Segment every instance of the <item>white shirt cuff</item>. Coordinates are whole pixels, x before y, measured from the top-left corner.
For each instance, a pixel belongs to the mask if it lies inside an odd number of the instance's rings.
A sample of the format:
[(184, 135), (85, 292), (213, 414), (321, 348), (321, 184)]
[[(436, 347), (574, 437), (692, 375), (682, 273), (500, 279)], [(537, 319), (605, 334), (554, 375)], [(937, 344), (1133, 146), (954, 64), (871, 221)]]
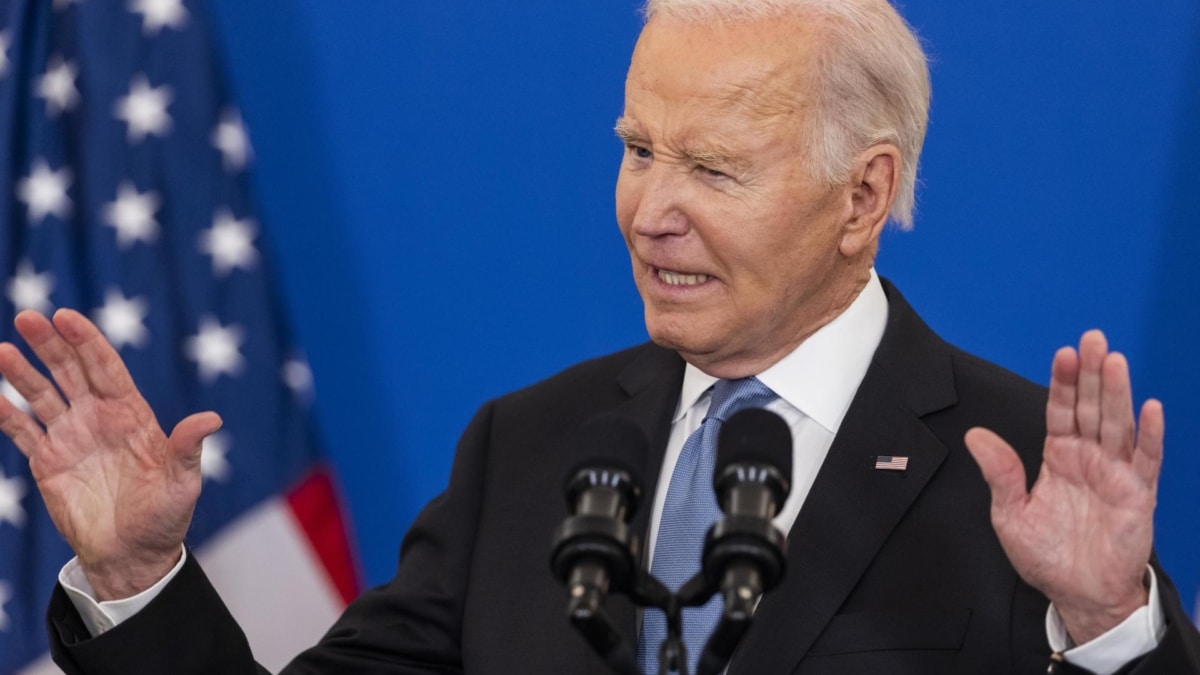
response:
[(1155, 649), (1166, 631), (1166, 622), (1157, 586), (1157, 577), (1148, 565), (1148, 575), (1150, 580), (1148, 604), (1137, 609), (1121, 623), (1095, 639), (1078, 646), (1073, 644), (1059, 614), (1052, 605), (1047, 610), (1046, 627), (1049, 643), (1053, 651), (1061, 653), (1067, 662), (1100, 675), (1112, 675), (1126, 664)]
[(107, 601), (97, 601), (92, 587), (84, 573), (77, 557), (69, 561), (61, 570), (58, 579), (83, 621), (90, 634), (95, 637), (115, 627), (145, 608), (180, 571), (187, 557), (187, 551), (184, 547), (182, 556), (174, 568), (155, 584), (140, 593), (126, 599)]

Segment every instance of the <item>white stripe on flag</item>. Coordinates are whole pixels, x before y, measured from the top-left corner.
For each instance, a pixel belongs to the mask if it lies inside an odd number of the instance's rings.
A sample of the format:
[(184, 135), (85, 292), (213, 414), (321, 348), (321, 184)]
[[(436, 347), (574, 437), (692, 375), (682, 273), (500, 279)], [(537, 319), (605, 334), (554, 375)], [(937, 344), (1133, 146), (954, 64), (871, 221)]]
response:
[(270, 500), (248, 512), (225, 528), (197, 552), (198, 560), (248, 638), (257, 661), (271, 672), (278, 672), (299, 652), (315, 644), (342, 612), (344, 604), (292, 513), (284, 497)]

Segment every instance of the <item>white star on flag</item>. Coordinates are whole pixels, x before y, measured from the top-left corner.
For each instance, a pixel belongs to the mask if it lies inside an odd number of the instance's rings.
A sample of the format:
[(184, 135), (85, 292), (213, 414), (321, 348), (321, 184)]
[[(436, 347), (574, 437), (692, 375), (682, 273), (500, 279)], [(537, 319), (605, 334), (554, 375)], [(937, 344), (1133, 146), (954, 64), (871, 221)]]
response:
[(221, 152), (225, 169), (229, 172), (234, 172), (243, 169), (253, 154), (245, 126), (239, 112), (234, 108), (227, 108), (222, 111), (220, 121), (212, 134), (211, 139), (212, 145)]
[(0, 524), (6, 521), (17, 527), (23, 526), (25, 519), (25, 514), (20, 503), (26, 492), (24, 482), (18, 477), (9, 478), (5, 476), (3, 469), (0, 469)]
[(118, 350), (127, 345), (142, 347), (146, 345), (149, 339), (149, 332), (143, 323), (149, 312), (149, 304), (143, 297), (126, 298), (120, 290), (114, 287), (106, 290), (104, 306), (96, 309), (93, 318), (109, 342)]
[(0, 396), (4, 397), (18, 409), (26, 413), (31, 412), (31, 408), (26, 400), (6, 378), (0, 378)]
[(202, 479), (211, 479), (220, 482), (226, 482), (231, 472), (231, 467), (226, 457), (231, 445), (228, 432), (217, 432), (207, 437), (202, 441), (201, 470)]
[(282, 380), (296, 398), (305, 401), (311, 398), (314, 390), (314, 379), (308, 363), (302, 357), (294, 357), (287, 360), (283, 365), (281, 372)]
[(0, 32), (0, 78), (4, 77), (8, 71), (10, 63), (7, 52), (12, 42), (12, 36), (10, 30), (4, 30)]
[(181, 0), (132, 0), (129, 4), (129, 11), (143, 14), (143, 33), (147, 35), (157, 35), (165, 25), (178, 30), (185, 25), (188, 15)]
[(200, 232), (198, 246), (200, 251), (213, 257), (213, 272), (218, 276), (226, 276), (233, 268), (252, 269), (258, 258), (258, 253), (252, 244), (257, 230), (255, 221), (251, 219), (237, 220), (228, 209), (221, 208), (216, 212), (212, 228)]
[(140, 74), (132, 79), (129, 94), (117, 100), (115, 107), (115, 116), (128, 124), (128, 140), (132, 143), (140, 142), (150, 133), (164, 138), (171, 130), (172, 120), (165, 110), (173, 98), (171, 87), (165, 85), (156, 88), (150, 87), (146, 75)]
[(16, 192), (18, 198), (28, 206), (28, 222), (33, 225), (39, 224), (47, 215), (53, 214), (64, 220), (70, 213), (73, 206), (66, 192), (73, 180), (71, 171), (65, 167), (57, 171), (52, 171), (44, 158), (38, 158), (33, 164), (30, 174), (18, 181)]
[(12, 591), (10, 587), (7, 583), (0, 581), (0, 632), (7, 632), (10, 626), (10, 619), (4, 610), (4, 605), (12, 599)]
[(24, 259), (18, 263), (15, 275), (7, 282), (6, 293), (8, 298), (14, 306), (16, 313), (28, 309), (33, 309), (43, 313), (48, 313), (52, 308), (49, 298), (55, 284), (54, 276), (49, 271), (38, 275), (29, 259)]
[(36, 86), (36, 95), (46, 101), (47, 115), (55, 117), (63, 112), (72, 110), (79, 103), (80, 95), (75, 84), (75, 78), (79, 75), (78, 67), (70, 61), (63, 60), (61, 56), (56, 55), (49, 60), (46, 71), (39, 79)]
[(222, 374), (236, 376), (243, 370), (245, 360), (238, 348), (244, 341), (244, 332), (240, 325), (234, 324), (223, 327), (213, 316), (207, 315), (200, 318), (200, 326), (197, 335), (187, 338), (184, 347), (187, 358), (197, 362), (201, 380), (207, 384), (212, 383)]
[(133, 183), (126, 180), (119, 185), (115, 201), (104, 205), (104, 218), (107, 223), (116, 229), (118, 246), (122, 249), (126, 249), (138, 241), (150, 243), (156, 239), (160, 228), (154, 216), (161, 204), (161, 198), (156, 192), (148, 190), (144, 193), (139, 193)]

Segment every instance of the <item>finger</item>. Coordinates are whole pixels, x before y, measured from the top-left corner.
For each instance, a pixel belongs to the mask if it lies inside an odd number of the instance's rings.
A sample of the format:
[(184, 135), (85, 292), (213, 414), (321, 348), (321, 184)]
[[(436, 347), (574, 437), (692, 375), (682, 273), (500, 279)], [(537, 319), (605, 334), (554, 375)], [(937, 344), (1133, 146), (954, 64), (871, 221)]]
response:
[(1025, 470), (1018, 456), (1011, 446), (994, 432), (984, 428), (977, 427), (969, 430), (964, 439), (967, 447), (982, 471), (983, 476), (991, 491), (993, 519), (1003, 520), (1015, 510), (1024, 504), (1027, 496)]
[(101, 397), (114, 398), (136, 393), (136, 387), (122, 359), (96, 326), (80, 313), (69, 309), (60, 309), (53, 315), (54, 326), (76, 353), (82, 366), (84, 375), (92, 390)]
[(1102, 451), (1109, 456), (1124, 461), (1132, 460), (1135, 444), (1135, 424), (1133, 414), (1132, 394), (1127, 359), (1121, 354), (1113, 351), (1104, 358), (1102, 366), (1102, 387), (1100, 439)]
[(1047, 434), (1057, 436), (1072, 436), (1078, 433), (1076, 418), (1077, 386), (1079, 371), (1079, 359), (1076, 350), (1071, 347), (1062, 347), (1056, 353), (1053, 361), (1047, 408)]
[(91, 393), (76, 351), (66, 342), (52, 323), (44, 316), (36, 311), (26, 310), (18, 314), (14, 321), (15, 327), (41, 361), (46, 365), (63, 395), (69, 400), (79, 399)]
[(21, 453), (27, 458), (32, 458), (36, 450), (44, 443), (45, 433), (41, 426), (29, 415), (18, 408), (4, 396), (0, 396), (0, 430), (11, 439)]
[(0, 372), (24, 399), (33, 413), (44, 424), (49, 424), (69, 408), (49, 380), (36, 370), (14, 345), (7, 343), (0, 343)]
[(180, 461), (184, 470), (197, 470), (200, 464), (203, 439), (219, 430), (223, 422), (219, 415), (214, 412), (208, 411), (191, 415), (181, 421), (176, 425), (168, 439), (168, 446), (172, 456)]
[(1165, 418), (1162, 404), (1158, 400), (1150, 399), (1142, 407), (1139, 419), (1136, 445), (1133, 457), (1133, 465), (1136, 472), (1146, 485), (1156, 488), (1163, 457), (1163, 441), (1165, 430)]
[(1102, 364), (1107, 351), (1107, 343), (1102, 332), (1098, 330), (1090, 330), (1081, 337), (1079, 349), (1079, 358), (1080, 362), (1077, 389), (1076, 418), (1079, 435), (1085, 440), (1099, 441), (1100, 435), (1101, 410)]

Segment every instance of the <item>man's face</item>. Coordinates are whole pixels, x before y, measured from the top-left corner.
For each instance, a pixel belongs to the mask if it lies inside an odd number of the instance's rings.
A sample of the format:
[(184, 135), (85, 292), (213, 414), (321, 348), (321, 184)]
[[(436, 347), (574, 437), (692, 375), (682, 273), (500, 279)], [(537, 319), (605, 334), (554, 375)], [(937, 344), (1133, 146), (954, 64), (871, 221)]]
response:
[(804, 133), (814, 105), (815, 35), (798, 19), (729, 23), (689, 23), (658, 16), (645, 26), (634, 52), (626, 84), (625, 109), (617, 130), (627, 144), (616, 189), (617, 218), (631, 255), (635, 280), (645, 305), (645, 320), (651, 338), (714, 376), (737, 377), (754, 374), (777, 361), (852, 301), (870, 266), (841, 253), (844, 224), (853, 211), (849, 188), (830, 188), (811, 179)]

